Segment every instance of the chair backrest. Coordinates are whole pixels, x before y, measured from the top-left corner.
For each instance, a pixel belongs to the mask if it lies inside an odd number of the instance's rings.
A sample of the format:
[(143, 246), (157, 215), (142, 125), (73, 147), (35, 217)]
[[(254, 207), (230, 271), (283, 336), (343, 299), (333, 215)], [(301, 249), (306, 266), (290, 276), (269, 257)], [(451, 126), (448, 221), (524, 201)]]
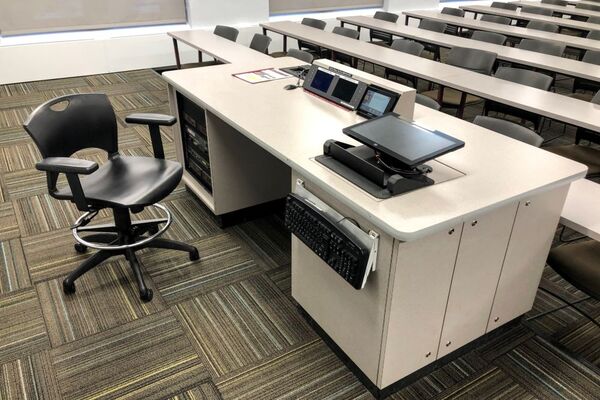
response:
[(600, 40), (600, 30), (596, 30), (594, 31), (590, 31), (586, 37), (589, 39)]
[(526, 26), (526, 28), (555, 33), (559, 33), (559, 26), (555, 24), (541, 21), (529, 21)]
[(511, 67), (499, 67), (495, 74), (495, 77), (501, 79), (517, 83), (528, 86), (547, 91), (549, 90), (553, 80), (551, 76), (535, 71)]
[(344, 27), (339, 26), (335, 26), (337, 27), (334, 27), (332, 32), (335, 34), (341, 35), (350, 38), (354, 39), (358, 39), (360, 35), (360, 33), (356, 30)]
[(217, 35), (232, 41), (234, 42), (237, 40), (239, 33), (238, 29), (232, 27), (221, 25), (217, 25), (214, 29), (213, 34)]
[(558, 56), (562, 56), (565, 50), (566, 44), (557, 44), (559, 43), (535, 39), (522, 39), (520, 43), (515, 47), (522, 49), (533, 51), (545, 54)]
[(600, 16), (592, 16), (587, 19), (586, 22), (596, 24), (600, 24)]
[(588, 50), (587, 50), (583, 58), (582, 59), (583, 62), (589, 63), (597, 65), (600, 65), (600, 51)]
[(451, 15), (460, 17), (464, 17), (465, 13), (465, 11), (459, 8), (449, 7), (444, 7), (441, 12), (443, 14)]
[(500, 45), (504, 45), (508, 38), (504, 35), (492, 32), (480, 31), (474, 31), (471, 37), (471, 39)]
[(24, 125), (25, 129), (33, 139), (43, 157), (68, 157), (78, 151), (88, 148), (97, 148), (105, 151), (110, 155), (118, 152), (118, 131), (116, 117), (112, 106), (106, 94), (94, 93), (92, 94), (77, 94), (61, 96), (48, 101), (36, 108), (29, 116)]
[(543, 142), (543, 138), (530, 129), (526, 127), (506, 120), (484, 116), (478, 115), (475, 119), (473, 123), (477, 125), (528, 144), (538, 147), (540, 147)]
[(503, 9), (507, 10), (516, 11), (518, 7), (516, 4), (501, 2), (492, 2), (491, 7)]
[(411, 54), (416, 56), (420, 56), (424, 50), (424, 45), (415, 41), (406, 39), (397, 39), (392, 42), (390, 47), (395, 50), (405, 53)]
[(596, 5), (584, 3), (577, 3), (575, 6), (576, 8), (589, 10), (596, 11), (600, 11), (600, 5)]
[(544, 4), (548, 4), (560, 6), (568, 6), (568, 1), (564, 0), (542, 0), (541, 3)]
[(399, 18), (399, 15), (393, 13), (381, 11), (377, 11), (374, 15), (373, 18), (390, 22), (396, 23)]
[(495, 63), (498, 54), (491, 52), (477, 49), (458, 47), (452, 47), (448, 54), (447, 64), (456, 66), (487, 75), (490, 75)]
[(318, 19), (306, 17), (302, 19), (301, 24), (304, 25), (312, 27), (317, 29), (324, 30), (326, 26), (326, 22)]
[(419, 24), (418, 28), (436, 32), (442, 33), (446, 30), (447, 26), (447, 24), (442, 22), (432, 20), (422, 19)]
[(521, 12), (523, 13), (538, 14), (536, 15), (552, 16), (553, 14), (553, 10), (551, 9), (547, 9), (542, 7), (525, 5), (521, 7)]
[(494, 15), (485, 14), (481, 16), (481, 21), (486, 22), (496, 23), (506, 25), (510, 25), (511, 23), (511, 19), (507, 17)]
[(433, 99), (429, 97), (422, 94), (417, 93), (415, 101), (419, 104), (435, 110), (438, 111), (442, 108), (441, 107), (439, 103)]
[(600, 90), (593, 96), (595, 97), (593, 97), (591, 102), (595, 104), (600, 104)]
[(302, 61), (310, 64), (314, 61), (314, 57), (311, 53), (301, 50), (292, 48), (288, 50), (287, 55), (287, 56), (296, 58)]
[(268, 48), (272, 40), (269, 36), (264, 35), (256, 33), (253, 37), (249, 47), (252, 49), (262, 53), (268, 54)]

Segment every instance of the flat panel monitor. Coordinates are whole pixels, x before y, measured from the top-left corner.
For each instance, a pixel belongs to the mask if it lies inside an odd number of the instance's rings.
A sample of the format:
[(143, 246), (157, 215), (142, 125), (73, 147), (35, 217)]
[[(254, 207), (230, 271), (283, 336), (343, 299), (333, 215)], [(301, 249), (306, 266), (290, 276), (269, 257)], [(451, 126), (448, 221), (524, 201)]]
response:
[(336, 75), (330, 72), (323, 69), (319, 68), (316, 72), (310, 84), (311, 88), (323, 93), (327, 94)]
[(357, 108), (368, 86), (366, 83), (353, 79), (351, 75), (346, 75), (339, 72), (332, 71), (325, 68), (313, 65), (307, 74), (303, 87), (308, 91), (337, 104), (353, 110)]
[(368, 87), (368, 88), (358, 107), (358, 114), (369, 119), (379, 117), (393, 110), (397, 103), (399, 98), (399, 94), (373, 85)]
[(352, 100), (358, 88), (358, 81), (343, 77), (340, 75), (335, 86), (332, 93), (332, 97), (349, 104)]
[(438, 131), (431, 131), (404, 120), (394, 113), (389, 113), (379, 117), (342, 129), (345, 134), (366, 145), (394, 159), (411, 168), (415, 167), (427, 161), (464, 147), (464, 142)]

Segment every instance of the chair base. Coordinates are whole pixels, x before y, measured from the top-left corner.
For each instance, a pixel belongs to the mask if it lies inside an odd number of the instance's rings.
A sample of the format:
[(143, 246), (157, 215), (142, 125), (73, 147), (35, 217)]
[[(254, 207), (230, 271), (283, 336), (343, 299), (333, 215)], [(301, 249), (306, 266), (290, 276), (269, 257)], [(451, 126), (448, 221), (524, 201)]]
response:
[[(146, 286), (141, 270), (140, 265), (135, 253), (140, 250), (147, 248), (165, 249), (189, 252), (190, 261), (199, 260), (199, 253), (196, 247), (181, 242), (155, 237), (148, 241), (149, 237), (144, 235), (149, 234), (154, 237), (159, 230), (159, 225), (166, 221), (162, 219), (138, 221), (132, 223), (128, 209), (114, 209), (113, 210), (115, 225), (102, 225), (85, 227), (85, 232), (96, 232), (85, 237), (86, 242), (92, 242), (107, 245), (108, 249), (99, 250), (86, 260), (63, 280), (63, 290), (65, 294), (72, 294), (76, 292), (75, 281), (84, 274), (110, 258), (121, 255), (127, 258), (138, 285), (141, 300), (146, 302), (152, 300), (153, 294), (152, 290)], [(78, 243), (74, 245), (76, 252), (83, 253), (89, 248), (85, 244)], [(140, 242), (144, 244), (135, 244)]]

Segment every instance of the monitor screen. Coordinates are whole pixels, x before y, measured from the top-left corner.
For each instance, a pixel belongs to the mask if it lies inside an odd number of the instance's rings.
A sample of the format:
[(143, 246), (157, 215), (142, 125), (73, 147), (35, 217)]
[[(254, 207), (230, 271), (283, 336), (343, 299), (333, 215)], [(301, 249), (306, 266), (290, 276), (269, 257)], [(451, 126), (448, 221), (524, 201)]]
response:
[(387, 112), (391, 111), (393, 104), (397, 97), (397, 95), (370, 87), (367, 91), (358, 109), (372, 117), (377, 117), (381, 116)]
[(378, 118), (367, 121), (344, 129), (345, 134), (372, 148), (396, 159), (409, 167), (413, 167), (444, 154), (458, 149), (464, 146), (464, 142), (437, 131), (430, 131), (402, 119), (397, 114), (391, 113)]
[(327, 93), (332, 82), (335, 76), (334, 74), (330, 73), (319, 68), (315, 75), (311, 84), (312, 88), (322, 92)]
[(343, 102), (349, 103), (352, 99), (358, 87), (358, 81), (350, 80), (340, 76), (332, 94), (333, 97), (338, 99)]

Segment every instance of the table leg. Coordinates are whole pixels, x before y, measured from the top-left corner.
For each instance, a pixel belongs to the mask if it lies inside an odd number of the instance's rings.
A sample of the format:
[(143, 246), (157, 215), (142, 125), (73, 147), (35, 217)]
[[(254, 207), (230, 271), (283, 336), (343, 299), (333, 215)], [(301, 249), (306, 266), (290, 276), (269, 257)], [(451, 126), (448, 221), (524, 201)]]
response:
[(408, 25), (409, 23), (409, 18), (410, 18), (407, 14), (405, 17), (405, 25), (409, 26)]
[(345, 22), (344, 21), (340, 21), (340, 25), (341, 27), (345, 27)]
[(203, 62), (203, 55), (201, 51), (198, 51), (198, 62), (201, 63)]
[(287, 52), (287, 35), (284, 35), (283, 38), (283, 51), (286, 52)]
[(176, 63), (177, 69), (181, 69), (181, 64), (179, 51), (178, 47), (178, 43), (176, 39), (174, 38), (173, 37), (174, 54), (175, 52)]
[(265, 35), (266, 37), (267, 33), (267, 29), (263, 27), (262, 32), (263, 30), (263, 35)]

